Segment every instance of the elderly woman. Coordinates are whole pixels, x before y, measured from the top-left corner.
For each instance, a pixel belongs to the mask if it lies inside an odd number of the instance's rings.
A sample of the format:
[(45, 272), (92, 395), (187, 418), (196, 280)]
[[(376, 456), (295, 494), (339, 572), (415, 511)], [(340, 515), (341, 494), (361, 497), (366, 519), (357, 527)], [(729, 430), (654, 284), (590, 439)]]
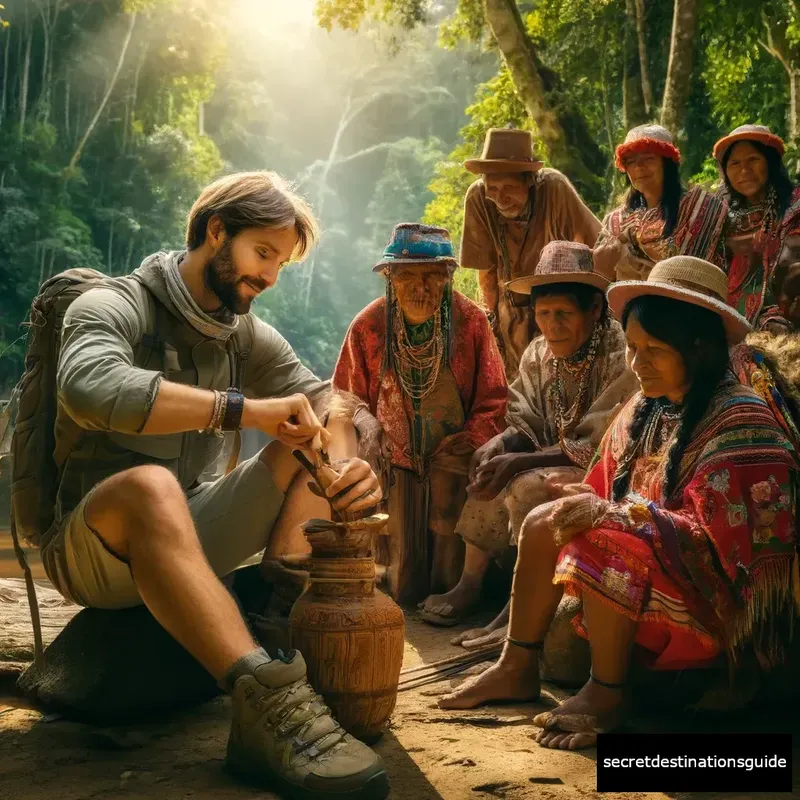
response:
[[(525, 349), (518, 376), (510, 388), (506, 430), (475, 451), (470, 470), (470, 496), (479, 500), (466, 507), (456, 530), (466, 542), (465, 566), (458, 585), (447, 594), (430, 596), (422, 607), (422, 618), (434, 624), (454, 624), (479, 601), (482, 580), (492, 557), (500, 556), (509, 544), (509, 520), (513, 544), (529, 510), (553, 498), (553, 485), (580, 482), (614, 414), (637, 388), (635, 378), (624, 361), (625, 341), (620, 324), (608, 316), (604, 291), (609, 282), (593, 271), (591, 250), (587, 245), (558, 240), (545, 246), (534, 275), (513, 281), (513, 291), (529, 293), (537, 327), (543, 332)], [(464, 632), (453, 641), (468, 648), (504, 639), (507, 616), (507, 607), (488, 627)]]
[(373, 269), (386, 277), (386, 296), (373, 302), (356, 316), (347, 334), (333, 376), (334, 387), (356, 396), (362, 405), (353, 418), (365, 442), (381, 445), (365, 448), (367, 457), (383, 470), (388, 488), (391, 536), (388, 577), (392, 594), (403, 603), (422, 600), (433, 587), (449, 588), (457, 581), (461, 568), (459, 542), (453, 531), (466, 499), (468, 468), (473, 452), (502, 430), (508, 389), (499, 352), (483, 310), (452, 288), (452, 275), (457, 266), (447, 230), (416, 224), (398, 224), (380, 262)]
[(728, 204), (728, 217), (725, 236), (726, 262), (729, 286), (728, 302), (747, 318), (756, 329), (779, 333), (789, 332), (790, 323), (780, 311), (771, 281), (785, 238), (800, 234), (800, 189), (793, 186), (783, 162), (784, 142), (763, 125), (742, 125), (718, 141), (714, 148), (714, 156), (718, 162), (724, 182), (722, 193)]
[(781, 658), (779, 615), (794, 615), (791, 575), (795, 549), (797, 457), (766, 403), (731, 375), (728, 346), (742, 339), (751, 326), (725, 303), (728, 283), (722, 270), (697, 258), (673, 257), (655, 266), (646, 282), (619, 283), (608, 291), (611, 310), (621, 317), (628, 345), (628, 360), (642, 387), (612, 424), (583, 486), (565, 487), (562, 498), (531, 513), (523, 527), (513, 588), (509, 635), (498, 664), (440, 702), (444, 707), (468, 707), (496, 699), (534, 700), (539, 694), (538, 654), (563, 590), (583, 599), (578, 629), (591, 642), (592, 676), (578, 694), (533, 721), (543, 729), (536, 739), (544, 746), (571, 749), (594, 745), (597, 732), (614, 729), (624, 718), (625, 683), (633, 649), (652, 669), (675, 670), (710, 665), (723, 654), (732, 658), (748, 642), (764, 666)]
[(616, 167), (626, 174), (629, 188), (624, 204), (606, 217), (594, 251), (595, 269), (612, 281), (645, 279), (654, 263), (675, 255), (684, 254), (702, 258), (722, 266), (723, 260), (721, 239), (725, 217), (725, 204), (699, 187), (684, 189), (679, 176), (680, 153), (668, 130), (658, 125), (645, 125), (631, 129), (622, 144), (616, 148)]

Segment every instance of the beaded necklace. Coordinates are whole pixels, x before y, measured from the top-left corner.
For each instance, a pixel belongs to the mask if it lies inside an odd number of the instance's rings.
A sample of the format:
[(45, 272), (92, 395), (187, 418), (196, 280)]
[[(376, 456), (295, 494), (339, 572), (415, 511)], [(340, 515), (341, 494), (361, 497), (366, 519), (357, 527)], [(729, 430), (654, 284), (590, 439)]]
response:
[[(598, 352), (601, 335), (601, 324), (596, 324), (587, 342), (576, 353), (568, 357), (555, 359), (555, 379), (554, 383), (556, 422), (559, 438), (563, 441), (565, 431), (575, 424), (584, 410), (584, 405), (588, 391), (592, 370)], [(564, 371), (568, 372), (573, 378), (579, 380), (579, 386), (577, 394), (569, 409), (566, 408), (566, 388), (564, 384)]]
[(395, 356), (397, 364), (397, 375), (404, 392), (416, 405), (426, 398), (433, 390), (437, 382), (443, 361), (445, 350), (445, 338), (443, 334), (442, 307), (433, 317), (430, 334), (423, 343), (413, 344), (399, 303), (395, 303), (393, 318), (393, 333), (395, 341)]

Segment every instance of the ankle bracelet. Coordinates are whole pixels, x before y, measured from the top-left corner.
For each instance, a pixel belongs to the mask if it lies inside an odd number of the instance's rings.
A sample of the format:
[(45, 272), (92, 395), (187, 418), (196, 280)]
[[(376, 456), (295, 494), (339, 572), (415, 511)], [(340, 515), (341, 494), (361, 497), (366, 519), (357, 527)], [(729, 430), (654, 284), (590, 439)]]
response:
[(605, 688), (616, 690), (621, 690), (625, 688), (627, 682), (616, 683), (612, 683), (603, 681), (598, 679), (590, 672), (590, 680), (596, 684)]
[(544, 645), (543, 641), (528, 642), (515, 639), (509, 636), (506, 636), (505, 640), (509, 643), (518, 647), (531, 650), (542, 650)]

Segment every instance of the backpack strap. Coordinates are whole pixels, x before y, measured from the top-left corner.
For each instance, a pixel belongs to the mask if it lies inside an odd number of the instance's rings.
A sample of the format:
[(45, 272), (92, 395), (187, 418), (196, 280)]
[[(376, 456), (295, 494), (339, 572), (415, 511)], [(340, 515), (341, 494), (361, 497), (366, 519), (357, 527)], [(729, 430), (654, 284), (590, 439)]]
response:
[[(229, 338), (226, 344), (230, 362), (231, 388), (241, 392), (243, 384), (245, 367), (250, 354), (249, 348), (252, 344), (253, 334), (253, 328), (252, 321), (249, 315), (244, 315), (240, 320), (239, 327), (234, 335)], [(242, 439), (241, 430), (237, 429), (234, 433), (234, 442), (225, 472), (226, 476), (237, 466), (241, 450)], [(248, 338), (246, 346), (241, 340), (243, 326), (247, 326)]]

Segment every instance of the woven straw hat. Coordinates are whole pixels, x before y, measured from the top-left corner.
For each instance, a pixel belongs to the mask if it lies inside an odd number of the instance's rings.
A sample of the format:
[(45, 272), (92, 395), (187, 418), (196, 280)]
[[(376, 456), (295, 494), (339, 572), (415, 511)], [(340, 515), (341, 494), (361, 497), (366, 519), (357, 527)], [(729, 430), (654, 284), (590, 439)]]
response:
[(520, 294), (528, 293), (535, 286), (558, 283), (580, 283), (590, 285), (602, 291), (607, 289), (610, 282), (603, 276), (593, 271), (593, 263), (592, 250), (585, 244), (567, 241), (554, 241), (549, 243), (542, 249), (539, 262), (533, 275), (518, 278), (507, 283), (507, 287)]
[(626, 172), (624, 161), (627, 156), (634, 153), (650, 152), (672, 160), (678, 165), (682, 159), (679, 149), (674, 144), (672, 134), (661, 125), (651, 124), (638, 126), (631, 129), (627, 134), (624, 142), (617, 147), (615, 153), (615, 164), (620, 171)]
[(779, 155), (783, 156), (785, 150), (783, 140), (777, 135), (772, 133), (767, 126), (753, 124), (747, 124), (738, 127), (726, 136), (718, 140), (714, 146), (713, 151), (714, 158), (720, 163), (725, 154), (732, 145), (739, 141), (757, 141), (778, 151)]
[(486, 135), (482, 155), (477, 159), (471, 159), (464, 162), (465, 168), (471, 172), (478, 174), (525, 172), (535, 172), (543, 166), (543, 162), (533, 157), (532, 138), (531, 132), (509, 128), (495, 128), (489, 130)]
[[(611, 286), (607, 292), (608, 302), (612, 313), (620, 320), (627, 304), (639, 296), (663, 296), (705, 308), (717, 314), (722, 318), (729, 344), (739, 343), (753, 329), (746, 319), (726, 303), (728, 288), (727, 276), (721, 269), (704, 260), (690, 256), (680, 255), (663, 260), (654, 265), (646, 281), (622, 281)], [(680, 320), (676, 318), (676, 324), (680, 324)]]

